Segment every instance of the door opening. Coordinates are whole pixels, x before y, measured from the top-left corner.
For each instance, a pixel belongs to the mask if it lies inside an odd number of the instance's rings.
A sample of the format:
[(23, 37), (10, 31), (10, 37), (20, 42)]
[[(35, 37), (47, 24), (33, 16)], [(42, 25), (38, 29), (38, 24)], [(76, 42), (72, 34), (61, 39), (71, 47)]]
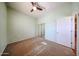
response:
[(45, 38), (45, 23), (41, 23), (43, 24), (38, 24), (38, 36), (43, 37), (41, 38)]

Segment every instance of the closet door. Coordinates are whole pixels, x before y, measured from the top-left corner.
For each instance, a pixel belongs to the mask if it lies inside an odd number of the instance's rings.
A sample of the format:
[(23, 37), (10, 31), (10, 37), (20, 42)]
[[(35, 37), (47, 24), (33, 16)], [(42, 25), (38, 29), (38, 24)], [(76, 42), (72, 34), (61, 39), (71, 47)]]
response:
[(68, 47), (72, 47), (72, 17), (68, 17), (64, 18), (57, 20), (57, 43), (61, 44)]

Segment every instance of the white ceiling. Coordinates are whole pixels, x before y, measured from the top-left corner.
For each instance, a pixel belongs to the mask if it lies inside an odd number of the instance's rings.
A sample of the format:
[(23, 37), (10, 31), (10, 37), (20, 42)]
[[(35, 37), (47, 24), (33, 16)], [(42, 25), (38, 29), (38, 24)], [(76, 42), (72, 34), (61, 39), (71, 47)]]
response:
[(71, 3), (63, 2), (37, 2), (42, 6), (46, 8), (42, 11), (37, 10), (32, 12), (29, 11), (32, 9), (32, 6), (30, 2), (10, 2), (6, 4), (8, 5), (8, 6), (17, 10), (18, 11), (19, 11), (28, 15), (31, 16), (38, 18), (39, 18), (45, 14), (50, 11), (54, 11), (55, 10), (61, 6), (63, 6), (65, 4), (69, 4)]

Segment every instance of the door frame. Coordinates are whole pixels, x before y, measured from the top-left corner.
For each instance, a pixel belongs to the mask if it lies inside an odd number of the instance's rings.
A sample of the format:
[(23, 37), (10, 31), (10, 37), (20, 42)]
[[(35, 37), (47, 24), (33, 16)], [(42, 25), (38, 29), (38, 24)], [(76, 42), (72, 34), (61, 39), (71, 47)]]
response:
[(74, 26), (75, 24), (74, 30), (75, 28), (74, 34), (75, 32), (74, 37), (74, 44), (75, 42), (74, 48), (74, 52), (76, 56), (77, 54), (77, 26), (78, 14), (75, 14), (74, 18), (75, 16), (74, 21)]

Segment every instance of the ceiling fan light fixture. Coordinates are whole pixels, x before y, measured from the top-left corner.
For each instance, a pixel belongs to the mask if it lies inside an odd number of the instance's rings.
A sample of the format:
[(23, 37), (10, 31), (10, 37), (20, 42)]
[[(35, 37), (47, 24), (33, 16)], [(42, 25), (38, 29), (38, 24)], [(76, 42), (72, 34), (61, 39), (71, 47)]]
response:
[(33, 10), (37, 10), (37, 9), (34, 5)]

